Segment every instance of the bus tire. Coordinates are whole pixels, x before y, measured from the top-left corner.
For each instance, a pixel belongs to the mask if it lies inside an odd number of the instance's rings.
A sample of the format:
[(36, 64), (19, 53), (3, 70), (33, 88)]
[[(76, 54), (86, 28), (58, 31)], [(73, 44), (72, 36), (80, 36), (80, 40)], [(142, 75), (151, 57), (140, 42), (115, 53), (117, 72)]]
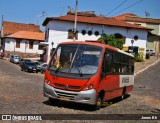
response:
[(120, 99), (122, 100), (126, 98), (126, 88), (125, 86), (122, 92), (121, 98)]
[(96, 109), (99, 110), (101, 108), (102, 104), (102, 97), (98, 96), (96, 105)]
[(103, 93), (100, 93), (98, 97), (97, 98), (96, 104), (92, 107), (94, 107), (94, 110), (99, 110), (101, 108), (103, 101)]

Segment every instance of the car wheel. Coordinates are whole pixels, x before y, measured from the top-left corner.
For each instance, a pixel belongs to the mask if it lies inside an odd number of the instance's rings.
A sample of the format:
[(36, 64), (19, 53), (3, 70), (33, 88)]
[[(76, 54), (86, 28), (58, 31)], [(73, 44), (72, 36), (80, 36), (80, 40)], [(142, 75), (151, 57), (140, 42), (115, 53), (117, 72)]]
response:
[(25, 72), (28, 72), (28, 69), (25, 69)]

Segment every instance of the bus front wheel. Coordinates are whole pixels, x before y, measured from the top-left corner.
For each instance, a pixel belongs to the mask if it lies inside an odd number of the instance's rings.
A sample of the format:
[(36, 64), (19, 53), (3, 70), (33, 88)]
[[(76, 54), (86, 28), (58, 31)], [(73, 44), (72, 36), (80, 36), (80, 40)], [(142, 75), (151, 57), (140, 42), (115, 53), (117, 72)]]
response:
[(98, 96), (97, 101), (95, 105), (93, 107), (94, 110), (99, 110), (101, 108), (102, 104), (102, 99), (103, 101), (102, 97)]

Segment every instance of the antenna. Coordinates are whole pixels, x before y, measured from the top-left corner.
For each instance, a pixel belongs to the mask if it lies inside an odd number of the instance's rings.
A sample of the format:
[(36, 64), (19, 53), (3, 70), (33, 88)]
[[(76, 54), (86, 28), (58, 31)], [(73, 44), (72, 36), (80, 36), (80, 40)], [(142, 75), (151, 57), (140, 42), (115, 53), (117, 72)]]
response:
[(37, 16), (37, 26), (38, 24), (39, 18), (41, 17), (45, 18), (43, 17), (47, 16), (46, 12), (44, 11), (42, 11), (42, 14)]
[(74, 12), (73, 8), (70, 6), (68, 6), (68, 12)]

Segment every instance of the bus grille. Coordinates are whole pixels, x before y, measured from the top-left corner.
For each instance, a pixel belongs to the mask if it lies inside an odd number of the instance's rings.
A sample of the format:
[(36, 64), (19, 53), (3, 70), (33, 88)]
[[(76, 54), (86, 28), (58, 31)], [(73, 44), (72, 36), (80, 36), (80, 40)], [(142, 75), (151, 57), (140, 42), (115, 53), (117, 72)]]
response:
[(81, 87), (79, 86), (75, 86), (67, 85), (55, 83), (54, 82), (55, 88), (57, 88), (65, 90), (73, 90), (77, 91), (80, 90)]
[(67, 93), (63, 92), (55, 91), (59, 98), (60, 97), (63, 98), (61, 97), (68, 98), (70, 100), (74, 100), (74, 98), (78, 95), (76, 94)]

